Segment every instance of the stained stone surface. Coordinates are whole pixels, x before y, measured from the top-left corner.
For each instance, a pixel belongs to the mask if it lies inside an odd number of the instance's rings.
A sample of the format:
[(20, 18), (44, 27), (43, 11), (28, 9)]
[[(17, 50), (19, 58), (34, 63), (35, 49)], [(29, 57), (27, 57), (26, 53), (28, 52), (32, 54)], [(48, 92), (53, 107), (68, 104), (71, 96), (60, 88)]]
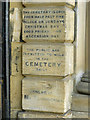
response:
[(10, 79), (10, 103), (12, 111), (14, 109), (21, 109), (22, 107), (22, 89), (21, 82), (24, 77), (21, 75), (17, 75), (15, 76), (11, 76)]
[(22, 109), (11, 109), (10, 114), (11, 119), (13, 119), (17, 120), (18, 116), (18, 112), (22, 111), (20, 110)]
[(89, 111), (89, 107), (90, 95), (88, 95), (77, 93), (73, 93), (72, 100), (72, 110), (78, 112), (88, 112)]
[(21, 75), (22, 67), (21, 69), (22, 65), (22, 61), (21, 63), (22, 60), (21, 55), (22, 54), (21, 47), (23, 43), (24, 42), (11, 42), (11, 75)]
[(22, 38), (25, 42), (36, 41), (53, 41), (57, 42), (55, 41), (64, 42), (73, 42), (74, 38), (74, 12), (73, 10), (68, 8), (64, 6), (52, 6), (54, 7), (50, 6), (44, 6), (39, 7), (36, 7), (24, 8), (22, 12)]

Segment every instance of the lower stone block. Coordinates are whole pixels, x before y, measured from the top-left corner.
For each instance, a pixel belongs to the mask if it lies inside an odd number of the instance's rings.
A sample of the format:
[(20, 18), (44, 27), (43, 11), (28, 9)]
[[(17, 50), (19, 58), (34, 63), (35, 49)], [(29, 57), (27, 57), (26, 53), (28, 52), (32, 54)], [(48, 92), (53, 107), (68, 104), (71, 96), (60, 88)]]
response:
[(66, 114), (65, 115), (61, 114), (48, 113), (40, 112), (20, 112), (18, 113), (18, 117), (19, 119), (26, 118), (71, 118), (72, 114), (71, 116), (71, 112), (69, 112)]
[(78, 94), (74, 93), (72, 97), (72, 110), (79, 112), (88, 112), (89, 108), (90, 95), (86, 95), (80, 94), (76, 93)]
[(88, 119), (89, 117), (89, 113), (87, 112), (82, 112), (72, 111), (72, 118), (81, 118), (78, 120), (82, 120), (80, 119), (85, 118), (84, 120), (90, 120)]
[(48, 78), (50, 77), (25, 77), (22, 82), (22, 106), (23, 110), (27, 110), (40, 111), (49, 112), (60, 113), (64, 113), (68, 111), (70, 108), (71, 110), (71, 100), (73, 88), (73, 81), (71, 77), (60, 78), (52, 77)]

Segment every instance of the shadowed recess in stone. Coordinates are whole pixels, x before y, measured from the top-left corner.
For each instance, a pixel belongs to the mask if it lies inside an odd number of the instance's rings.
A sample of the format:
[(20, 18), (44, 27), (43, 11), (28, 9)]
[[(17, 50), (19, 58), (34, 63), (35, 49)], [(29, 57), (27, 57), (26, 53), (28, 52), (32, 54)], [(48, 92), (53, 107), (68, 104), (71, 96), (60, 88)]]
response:
[(76, 87), (77, 87), (77, 91), (80, 93), (90, 95), (90, 88), (87, 86), (90, 86), (90, 83), (85, 82), (81, 82), (81, 80)]

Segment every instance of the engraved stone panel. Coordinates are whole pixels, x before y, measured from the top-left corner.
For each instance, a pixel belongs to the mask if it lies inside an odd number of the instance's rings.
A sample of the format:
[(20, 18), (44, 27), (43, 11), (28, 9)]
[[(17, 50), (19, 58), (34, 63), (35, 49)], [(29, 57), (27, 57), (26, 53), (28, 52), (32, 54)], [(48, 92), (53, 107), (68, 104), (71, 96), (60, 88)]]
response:
[(20, 75), (21, 73), (21, 61), (22, 63), (21, 54), (21, 47), (23, 43), (21, 42), (12, 42), (11, 45), (12, 52), (11, 53), (11, 74), (14, 75)]
[(40, 4), (38, 5), (43, 4), (45, 4), (46, 3), (50, 4), (55, 3), (53, 4), (57, 3), (61, 5), (64, 5), (68, 3), (69, 4), (75, 6), (75, 0), (44, 0), (46, 1), (42, 0), (22, 0), (23, 5), (28, 7), (33, 4)]
[(40, 41), (44, 40), (43, 41), (47, 40), (49, 41), (53, 40), (51, 41), (68, 42), (73, 42), (74, 38), (74, 11), (64, 6), (59, 6), (55, 7), (45, 6), (47, 7), (40, 6), (42, 7), (34, 7), (28, 8), (24, 8), (22, 14), (23, 18), (22, 25), (22, 39), (27, 42), (30, 41)]
[(47, 77), (46, 78), (44, 77), (25, 77), (22, 82), (22, 108), (25, 110), (42, 111), (51, 112), (60, 113), (64, 113), (68, 111), (71, 107), (71, 98), (73, 86), (73, 81), (71, 77), (62, 78), (50, 77), (51, 78)]
[(47, 43), (25, 43), (24, 45), (23, 43), (22, 52), (22, 74), (27, 75), (46, 75), (61, 76), (65, 76), (69, 74), (72, 74), (74, 71), (73, 66), (74, 68), (74, 46), (71, 44), (57, 43), (59, 44), (55, 43), (51, 43), (53, 44)]

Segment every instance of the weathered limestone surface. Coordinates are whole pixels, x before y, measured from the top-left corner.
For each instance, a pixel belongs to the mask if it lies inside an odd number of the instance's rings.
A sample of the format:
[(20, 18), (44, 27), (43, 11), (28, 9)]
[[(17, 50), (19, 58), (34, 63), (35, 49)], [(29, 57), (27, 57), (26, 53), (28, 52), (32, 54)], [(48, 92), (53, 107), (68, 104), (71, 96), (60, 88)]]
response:
[(73, 81), (71, 77), (62, 78), (61, 80), (61, 78), (51, 77), (50, 78), (48, 77), (44, 78), (46, 77), (25, 77), (22, 82), (22, 106), (23, 110), (27, 110), (40, 111), (49, 112), (60, 113), (64, 113), (68, 111), (71, 107), (71, 100), (72, 100), (71, 98), (73, 89), (72, 85), (73, 87)]
[(21, 28), (21, 22), (22, 24), (21, 20), (22, 22), (21, 15), (21, 9), (17, 8), (13, 8), (11, 9), (10, 10), (10, 40), (14, 42), (20, 42)]
[[(72, 118), (80, 118), (80, 120), (84, 118), (86, 118), (84, 120), (89, 120), (90, 119), (89, 117), (89, 113), (87, 112), (82, 112), (72, 111)], [(88, 119), (88, 118), (89, 118), (89, 119)]]
[(13, 8), (17, 8), (22, 9), (23, 8), (22, 1), (22, 0), (17, 1), (13, 0), (10, 0), (10, 8), (12, 9)]
[(22, 100), (21, 96), (22, 92), (21, 87), (21, 82), (24, 77), (21, 75), (17, 75), (15, 76), (11, 76), (10, 79), (10, 99), (11, 105), (11, 109), (21, 109), (22, 107)]
[(38, 112), (19, 112), (18, 114), (18, 118), (71, 118), (72, 115), (71, 112), (68, 112), (68, 113), (64, 115), (65, 114), (56, 114), (52, 113)]
[(22, 67), (21, 69), (22, 64), (22, 60), (21, 56), (22, 54), (21, 47), (23, 43), (24, 42), (12, 42), (11, 45), (11, 75), (16, 75), (14, 76), (19, 75), (21, 75)]
[(53, 4), (58, 3), (60, 5), (65, 5), (67, 3), (71, 5), (75, 6), (75, 0), (44, 0), (46, 1), (42, 0), (22, 0), (23, 5), (27, 7), (30, 7), (30, 5), (35, 4), (40, 4), (38, 5), (43, 4), (45, 4), (46, 3), (50, 4), (55, 3)]
[(22, 51), (22, 74), (27, 75), (44, 75), (61, 76), (65, 76), (69, 74), (73, 74), (74, 70), (73, 68), (74, 66), (74, 46), (72, 44), (68, 44), (58, 43), (59, 44), (53, 43), (25, 43), (27, 44), (23, 44)]
[(64, 42), (73, 42), (74, 38), (74, 12), (73, 10), (68, 8), (64, 6), (53, 6), (55, 7), (45, 6), (46, 7), (40, 6), (42, 7), (36, 7), (24, 8), (22, 14), (23, 18), (22, 23), (22, 39), (27, 42), (32, 41), (53, 41), (57, 42), (55, 41)]
[(16, 120), (18, 117), (18, 112), (22, 111), (20, 110), (22, 109), (11, 109), (10, 114), (11, 115), (11, 119), (15, 118), (14, 119)]
[(78, 94), (73, 94), (72, 99), (72, 110), (79, 112), (88, 112), (89, 108), (89, 106), (90, 96), (81, 94), (76, 93)]

